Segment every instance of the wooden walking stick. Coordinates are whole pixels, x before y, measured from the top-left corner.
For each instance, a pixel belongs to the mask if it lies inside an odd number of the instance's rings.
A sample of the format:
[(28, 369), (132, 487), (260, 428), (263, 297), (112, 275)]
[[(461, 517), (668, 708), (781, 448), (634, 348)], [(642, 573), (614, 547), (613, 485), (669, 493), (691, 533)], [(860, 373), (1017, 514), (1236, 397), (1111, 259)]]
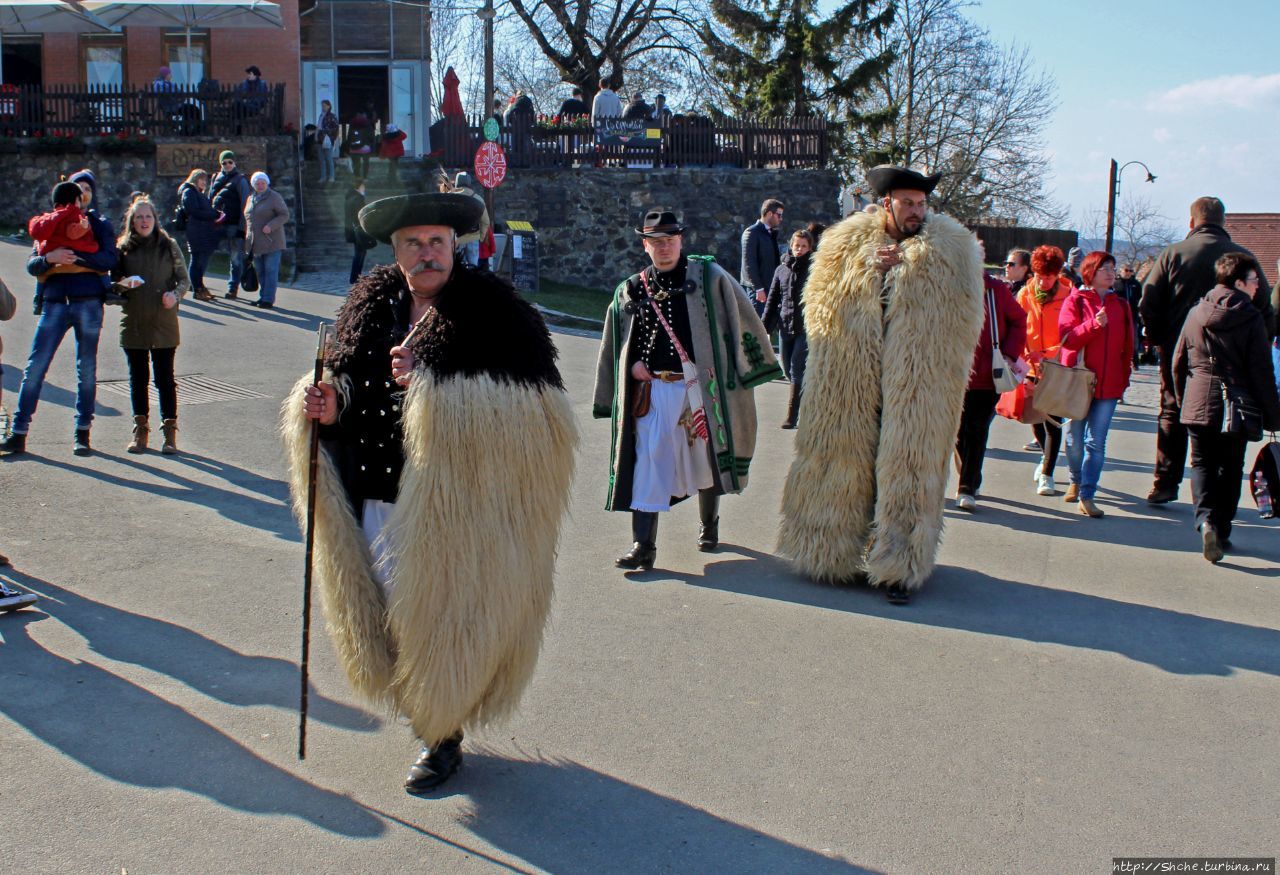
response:
[[(309, 676), (309, 649), (315, 518), (317, 474), (319, 447), (319, 421), (313, 421), (310, 436), (304, 577), (299, 739), (298, 758), (305, 761)], [(313, 385), (317, 385), (322, 381), (329, 326), (323, 323), (318, 328), (317, 345)]]

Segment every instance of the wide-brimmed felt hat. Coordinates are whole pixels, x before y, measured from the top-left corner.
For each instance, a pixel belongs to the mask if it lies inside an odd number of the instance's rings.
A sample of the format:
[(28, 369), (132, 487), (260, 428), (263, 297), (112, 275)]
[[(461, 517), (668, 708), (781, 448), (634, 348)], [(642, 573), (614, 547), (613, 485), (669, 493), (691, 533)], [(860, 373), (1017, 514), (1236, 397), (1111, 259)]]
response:
[(374, 201), (361, 209), (358, 215), (359, 223), (365, 232), (382, 242), (389, 243), (392, 232), (405, 227), (431, 225), (451, 227), (461, 236), (478, 230), (484, 206), (480, 200), (467, 194), (457, 193), (422, 193), (394, 196)]
[(927, 195), (936, 187), (941, 178), (942, 173), (936, 173), (928, 176), (906, 167), (885, 164), (877, 166), (868, 171), (866, 177), (868, 182), (880, 197), (887, 196), (891, 191), (901, 189), (921, 191)]
[(645, 213), (640, 227), (635, 229), (636, 233), (643, 237), (654, 238), (661, 238), (681, 235), (686, 230), (673, 211), (665, 209), (652, 209)]

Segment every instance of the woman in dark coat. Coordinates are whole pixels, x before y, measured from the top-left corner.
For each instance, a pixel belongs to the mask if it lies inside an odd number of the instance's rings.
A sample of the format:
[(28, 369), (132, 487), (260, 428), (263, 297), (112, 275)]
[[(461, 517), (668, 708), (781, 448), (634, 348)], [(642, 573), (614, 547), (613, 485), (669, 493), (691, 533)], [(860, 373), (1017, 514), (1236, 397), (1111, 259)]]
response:
[(806, 281), (815, 244), (813, 234), (806, 229), (794, 233), (790, 242), (790, 252), (782, 257), (781, 263), (774, 273), (765, 307), (763, 322), (770, 334), (775, 329), (780, 331), (782, 346), (781, 364), (792, 385), (787, 414), (781, 429), (792, 429), (796, 427), (808, 349), (803, 312), (802, 292)]
[(201, 169), (194, 169), (178, 189), (179, 201), (186, 220), (185, 230), (190, 258), (190, 278), (196, 300), (205, 301), (213, 300), (213, 296), (204, 285), (204, 274), (212, 255), (218, 247), (224, 235), (220, 226), (225, 217), (213, 207), (208, 195), (210, 180), (209, 174)]
[(127, 289), (121, 320), (121, 344), (128, 361), (134, 422), (133, 439), (126, 449), (131, 453), (142, 453), (146, 450), (150, 431), (148, 386), (152, 372), (159, 399), (164, 440), (162, 454), (176, 454), (177, 398), (175, 374), (175, 355), (179, 340), (178, 303), (191, 286), (180, 248), (172, 238), (158, 227), (154, 205), (147, 196), (140, 196), (131, 203), (125, 215), (124, 231), (118, 242), (120, 258), (111, 275), (117, 284)]
[(1248, 437), (1243, 433), (1223, 431), (1224, 392), (1242, 395), (1260, 410), (1266, 430), (1280, 430), (1280, 397), (1272, 375), (1270, 351), (1263, 318), (1252, 302), (1261, 280), (1261, 268), (1248, 253), (1231, 252), (1215, 261), (1216, 286), (1190, 311), (1175, 348), (1172, 370), (1182, 423), (1188, 426), (1190, 440), (1191, 480), (1196, 521), (1202, 536), (1204, 558), (1216, 564), (1231, 546), (1229, 538), (1240, 495), (1243, 464)]

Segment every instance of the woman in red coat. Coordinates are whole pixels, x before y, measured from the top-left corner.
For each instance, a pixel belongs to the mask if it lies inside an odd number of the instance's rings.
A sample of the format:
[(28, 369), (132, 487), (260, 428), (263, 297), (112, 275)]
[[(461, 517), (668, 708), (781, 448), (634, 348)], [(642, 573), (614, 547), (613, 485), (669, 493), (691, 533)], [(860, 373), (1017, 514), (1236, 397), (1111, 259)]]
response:
[(1026, 315), (1005, 283), (983, 273), (986, 312), (981, 334), (976, 348), (958, 430), (955, 455), (959, 477), (956, 508), (971, 512), (977, 510), (976, 499), (982, 480), (982, 468), (988, 441), (989, 431), (998, 398), (993, 379), (993, 325), (999, 340), (999, 351), (1005, 367), (1009, 367), (1022, 356), (1027, 336)]
[(1061, 363), (1072, 367), (1081, 355), (1085, 365), (1097, 378), (1092, 402), (1086, 418), (1070, 421), (1066, 436), (1066, 450), (1071, 480), (1068, 501), (1075, 492), (1081, 513), (1094, 518), (1104, 516), (1094, 500), (1104, 461), (1107, 435), (1116, 406), (1129, 384), (1134, 344), (1134, 329), (1131, 311), (1126, 301), (1112, 291), (1116, 276), (1114, 257), (1105, 252), (1096, 250), (1087, 256), (1080, 268), (1083, 284), (1069, 295), (1059, 316), (1059, 332), (1064, 351)]
[(392, 182), (399, 182), (398, 169), (399, 159), (405, 155), (404, 142), (408, 136), (393, 124), (388, 124), (381, 137), (378, 153), (379, 157), (388, 160), (389, 164), (388, 175), (388, 180)]

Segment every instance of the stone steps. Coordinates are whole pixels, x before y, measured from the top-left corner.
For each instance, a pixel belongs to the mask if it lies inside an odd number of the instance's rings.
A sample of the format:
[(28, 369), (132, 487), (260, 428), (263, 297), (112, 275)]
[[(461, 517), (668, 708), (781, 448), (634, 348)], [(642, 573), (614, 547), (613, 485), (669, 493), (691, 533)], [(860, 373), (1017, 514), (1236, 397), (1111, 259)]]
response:
[[(346, 196), (353, 178), (349, 171), (338, 167), (338, 181), (322, 187), (318, 185), (318, 164), (310, 162), (304, 167), (302, 188), (305, 222), (299, 226), (296, 262), (298, 272), (348, 271), (352, 257), (352, 245), (345, 240), (343, 226)], [(392, 185), (385, 178), (385, 166), (379, 167), (376, 162), (370, 168), (372, 175), (366, 182), (366, 197), (368, 202), (417, 190), (417, 184), (420, 174), (419, 162), (403, 158), (400, 167), (401, 185)], [(366, 266), (391, 262), (391, 247), (380, 244), (366, 254)]]

